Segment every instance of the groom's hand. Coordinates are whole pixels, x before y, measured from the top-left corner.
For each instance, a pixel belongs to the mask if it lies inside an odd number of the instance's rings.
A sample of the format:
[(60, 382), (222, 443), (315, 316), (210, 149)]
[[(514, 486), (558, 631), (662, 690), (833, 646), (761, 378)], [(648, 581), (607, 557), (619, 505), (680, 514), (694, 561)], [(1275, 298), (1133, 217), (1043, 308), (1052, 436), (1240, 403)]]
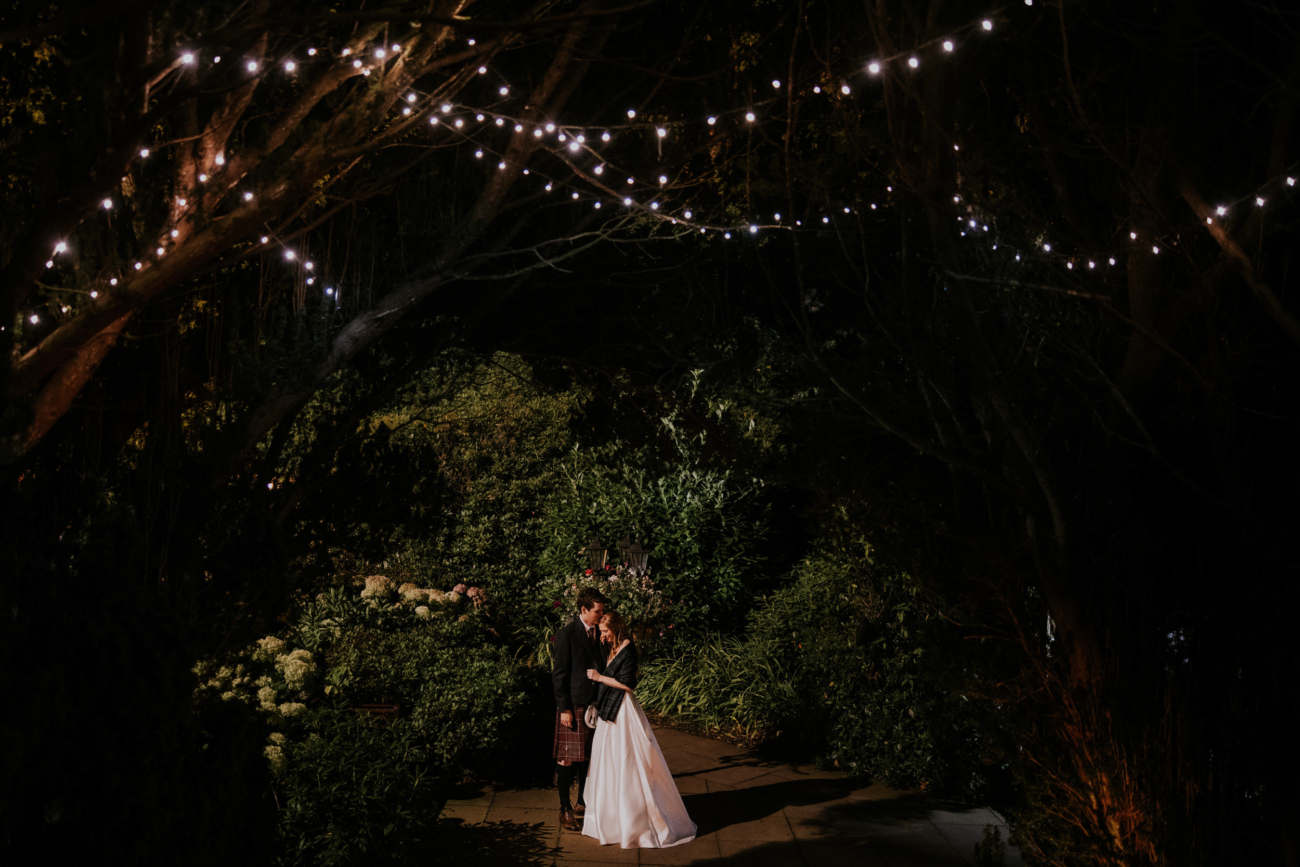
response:
[(574, 720), (572, 711), (567, 710), (560, 713), (560, 721), (562, 725), (571, 729), (574, 728)]

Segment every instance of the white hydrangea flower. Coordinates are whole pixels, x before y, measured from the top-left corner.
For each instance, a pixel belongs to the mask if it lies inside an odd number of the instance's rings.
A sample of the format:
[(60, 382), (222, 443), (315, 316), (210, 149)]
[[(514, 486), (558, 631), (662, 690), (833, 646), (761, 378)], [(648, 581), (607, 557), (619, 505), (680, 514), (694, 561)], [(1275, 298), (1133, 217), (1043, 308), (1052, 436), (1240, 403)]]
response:
[(287, 761), (280, 746), (267, 746), (264, 750), (264, 754), (267, 758), (273, 774), (278, 775), (282, 774), (287, 766)]
[(272, 686), (268, 685), (259, 689), (257, 696), (261, 707), (267, 710), (274, 710), (276, 707), (276, 701), (277, 695), (275, 690)]
[(448, 603), (455, 604), (459, 602), (462, 598), (461, 594), (454, 591), (450, 591), (445, 596), (445, 601)]
[(386, 597), (394, 591), (394, 585), (386, 576), (374, 575), (365, 577), (365, 587), (361, 594), (361, 598), (366, 599)]
[(405, 582), (398, 587), (397, 589), (399, 593), (404, 594), (410, 591), (420, 589), (413, 582)]
[(429, 619), (431, 616), (431, 610), (426, 606), (422, 606), (415, 607), (414, 614), (422, 619)]
[(287, 718), (296, 716), (306, 711), (305, 704), (294, 702), (290, 702), (279, 705), (278, 710), (281, 715)]
[(268, 636), (257, 641), (258, 648), (253, 652), (253, 658), (258, 661), (269, 662), (287, 652), (287, 644), (276, 636)]
[(401, 595), (404, 602), (412, 603), (417, 605), (421, 605), (427, 602), (429, 594), (427, 590), (414, 588), (403, 591)]
[(268, 740), (273, 744), (277, 746), (284, 746), (288, 740), (285, 734), (278, 732), (274, 732), (269, 735)]
[(271, 676), (265, 675), (258, 678), (254, 683), (254, 685), (260, 688), (270, 687), (273, 682)]
[(288, 685), (291, 690), (305, 690), (315, 676), (317, 668), (309, 651), (302, 649), (298, 649), (276, 660), (276, 665), (282, 672)]
[(228, 701), (237, 700), (238, 696), (232, 691), (225, 691), (220, 696), (223, 701)]
[(442, 591), (434, 589), (428, 591), (428, 598), (430, 602), (443, 603), (447, 601), (447, 594)]

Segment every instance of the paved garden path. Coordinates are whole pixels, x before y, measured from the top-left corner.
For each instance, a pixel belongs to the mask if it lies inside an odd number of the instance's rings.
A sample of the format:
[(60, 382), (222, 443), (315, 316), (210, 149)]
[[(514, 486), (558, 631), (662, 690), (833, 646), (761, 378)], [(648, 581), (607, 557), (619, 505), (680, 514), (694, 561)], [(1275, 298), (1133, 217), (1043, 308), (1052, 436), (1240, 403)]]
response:
[[(1007, 830), (1003, 820), (987, 808), (965, 806), (849, 779), (845, 774), (767, 760), (741, 748), (656, 726), (656, 733), (687, 809), (700, 830), (696, 841), (668, 849), (623, 850), (559, 828), (557, 797), (553, 789), (513, 790), (485, 788), (446, 805), (441, 818), (452, 821), (439, 847), (441, 856), (469, 865), (662, 864), (736, 865), (777, 865), (793, 867), (930, 867), (972, 865), (974, 847), (987, 824), (998, 826), (1005, 841)], [(1019, 855), (1008, 847), (1007, 865), (1020, 865)]]

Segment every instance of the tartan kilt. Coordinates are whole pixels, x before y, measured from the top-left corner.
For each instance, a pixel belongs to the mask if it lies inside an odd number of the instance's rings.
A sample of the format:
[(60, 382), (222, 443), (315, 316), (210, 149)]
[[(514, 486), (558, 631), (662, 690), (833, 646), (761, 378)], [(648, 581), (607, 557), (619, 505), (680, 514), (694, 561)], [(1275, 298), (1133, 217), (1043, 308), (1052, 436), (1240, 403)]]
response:
[(556, 762), (567, 760), (574, 762), (584, 762), (589, 760), (595, 731), (587, 726), (585, 720), (586, 706), (575, 706), (573, 709), (575, 728), (571, 729), (562, 725), (560, 721), (560, 709), (556, 710), (553, 752)]

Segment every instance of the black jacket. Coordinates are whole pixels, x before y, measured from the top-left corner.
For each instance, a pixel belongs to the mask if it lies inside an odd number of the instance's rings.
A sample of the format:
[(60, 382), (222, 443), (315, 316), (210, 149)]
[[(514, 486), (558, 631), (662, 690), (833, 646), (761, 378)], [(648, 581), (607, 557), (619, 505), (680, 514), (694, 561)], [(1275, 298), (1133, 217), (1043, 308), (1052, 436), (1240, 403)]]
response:
[(576, 706), (590, 705), (595, 698), (597, 685), (587, 678), (587, 669), (594, 669), (603, 673), (605, 654), (598, 643), (589, 640), (580, 618), (576, 617), (559, 631), (554, 642), (554, 658), (552, 676), (556, 705), (560, 711), (572, 710)]
[[(635, 644), (630, 644), (615, 656), (602, 673), (627, 687), (635, 689), (637, 682), (637, 673), (639, 660)], [(596, 700), (597, 712), (601, 719), (612, 722), (616, 719), (623, 702), (624, 690), (600, 684)]]

